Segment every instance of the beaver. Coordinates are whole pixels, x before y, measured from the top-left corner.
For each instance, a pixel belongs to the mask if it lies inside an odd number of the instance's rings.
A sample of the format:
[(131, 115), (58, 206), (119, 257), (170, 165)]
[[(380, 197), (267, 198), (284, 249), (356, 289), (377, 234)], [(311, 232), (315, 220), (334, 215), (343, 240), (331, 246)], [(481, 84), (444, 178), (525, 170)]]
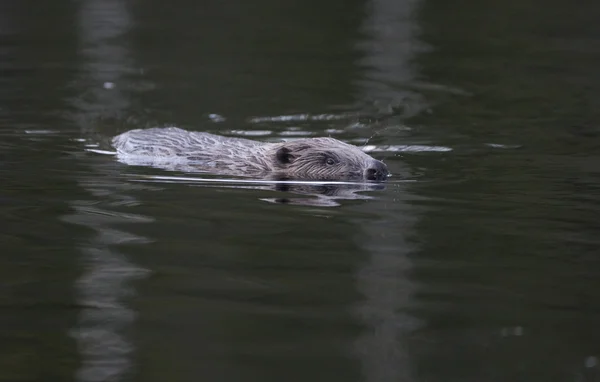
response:
[(384, 181), (389, 173), (386, 165), (368, 155), (355, 146), (345, 143), (333, 138), (307, 138), (274, 143), (254, 141), (247, 139), (221, 136), (203, 132), (192, 132), (173, 127), (130, 130), (113, 138), (112, 143), (119, 159), (126, 163), (145, 164), (163, 168), (192, 169), (227, 175), (263, 177), (269, 175), (279, 179), (306, 180), (353, 180)]

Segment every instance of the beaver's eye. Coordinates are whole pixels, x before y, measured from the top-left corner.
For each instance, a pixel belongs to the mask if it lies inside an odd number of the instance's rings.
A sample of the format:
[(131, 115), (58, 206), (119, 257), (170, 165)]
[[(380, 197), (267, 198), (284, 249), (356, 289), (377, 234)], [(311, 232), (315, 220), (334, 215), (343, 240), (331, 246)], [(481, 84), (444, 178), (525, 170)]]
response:
[(326, 160), (326, 164), (331, 166), (332, 165), (333, 165), (337, 162), (332, 158), (327, 158)]

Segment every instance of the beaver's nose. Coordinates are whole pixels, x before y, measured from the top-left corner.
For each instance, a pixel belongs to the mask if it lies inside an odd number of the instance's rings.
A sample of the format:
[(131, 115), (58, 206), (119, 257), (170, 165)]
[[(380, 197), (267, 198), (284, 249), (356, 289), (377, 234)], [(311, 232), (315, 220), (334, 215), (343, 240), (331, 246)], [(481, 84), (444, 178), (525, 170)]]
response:
[(387, 167), (383, 162), (375, 160), (371, 165), (365, 172), (365, 177), (367, 180), (380, 181), (385, 180), (388, 176), (389, 173)]

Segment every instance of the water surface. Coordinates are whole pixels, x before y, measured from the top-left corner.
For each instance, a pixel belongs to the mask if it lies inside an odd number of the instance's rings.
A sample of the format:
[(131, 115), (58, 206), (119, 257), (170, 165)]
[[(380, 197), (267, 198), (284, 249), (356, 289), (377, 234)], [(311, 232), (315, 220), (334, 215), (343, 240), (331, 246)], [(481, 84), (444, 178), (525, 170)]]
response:
[[(309, 381), (599, 381), (600, 266), (598, 224), (600, 213), (600, 77), (599, 6), (593, 3), (467, 1), (453, 4), (437, 0), (219, 3), (100, 0), (36, 2), (12, 0), (0, 4), (0, 234), (0, 309), (0, 381)], [(274, 185), (125, 165), (102, 153), (112, 136), (129, 129), (166, 125), (269, 141), (308, 136), (332, 136), (358, 145), (388, 164), (393, 176), (385, 186), (367, 189), (337, 185)]]

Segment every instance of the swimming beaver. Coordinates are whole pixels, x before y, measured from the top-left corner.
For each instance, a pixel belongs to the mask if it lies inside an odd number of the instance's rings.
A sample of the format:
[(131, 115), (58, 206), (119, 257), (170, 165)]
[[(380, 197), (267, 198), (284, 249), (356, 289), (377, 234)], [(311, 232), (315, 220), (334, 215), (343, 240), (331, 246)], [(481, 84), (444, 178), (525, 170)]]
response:
[(272, 175), (281, 179), (344, 180), (359, 180), (382, 181), (388, 177), (387, 167), (383, 162), (376, 160), (356, 147), (332, 138), (305, 138), (286, 142), (270, 143), (254, 141), (247, 139), (226, 137), (200, 132), (191, 132), (175, 127), (131, 130), (115, 137), (112, 142), (120, 159), (126, 162), (136, 162), (161, 167), (170, 162), (176, 162), (184, 165), (179, 167), (191, 168), (229, 175), (256, 176)]

